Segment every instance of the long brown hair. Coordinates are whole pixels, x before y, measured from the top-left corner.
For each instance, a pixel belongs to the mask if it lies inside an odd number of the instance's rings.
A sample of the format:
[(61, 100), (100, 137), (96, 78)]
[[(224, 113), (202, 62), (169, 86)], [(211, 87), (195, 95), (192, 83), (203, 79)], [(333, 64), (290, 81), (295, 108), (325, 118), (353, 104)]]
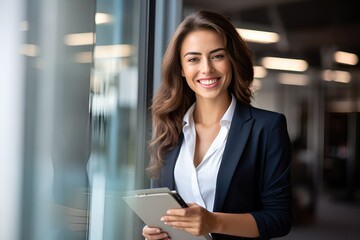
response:
[(214, 31), (224, 38), (226, 45), (226, 50), (232, 66), (233, 72), (233, 78), (229, 86), (229, 92), (235, 95), (238, 101), (244, 104), (250, 104), (252, 95), (250, 88), (253, 78), (252, 53), (238, 33), (235, 27), (225, 18), (217, 13), (205, 11), (200, 11), (187, 16), (178, 27), (169, 43), (163, 58), (162, 67), (162, 80), (157, 92), (153, 99), (151, 108), (153, 123), (153, 136), (149, 144), (151, 159), (147, 171), (151, 177), (157, 177), (164, 160), (164, 156), (178, 143), (183, 125), (183, 117), (188, 109), (195, 101), (195, 93), (190, 89), (181, 73), (180, 50), (184, 38), (190, 33), (197, 30), (209, 30)]

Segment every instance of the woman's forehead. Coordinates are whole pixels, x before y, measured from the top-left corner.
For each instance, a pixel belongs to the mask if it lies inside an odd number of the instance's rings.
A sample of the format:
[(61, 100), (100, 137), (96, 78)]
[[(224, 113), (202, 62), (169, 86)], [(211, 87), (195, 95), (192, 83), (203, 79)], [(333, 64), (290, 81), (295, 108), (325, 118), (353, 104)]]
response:
[(210, 51), (214, 49), (221, 48), (226, 48), (224, 39), (221, 35), (214, 31), (208, 30), (197, 30), (191, 32), (186, 35), (182, 42), (180, 47), (181, 51), (181, 52), (188, 51)]

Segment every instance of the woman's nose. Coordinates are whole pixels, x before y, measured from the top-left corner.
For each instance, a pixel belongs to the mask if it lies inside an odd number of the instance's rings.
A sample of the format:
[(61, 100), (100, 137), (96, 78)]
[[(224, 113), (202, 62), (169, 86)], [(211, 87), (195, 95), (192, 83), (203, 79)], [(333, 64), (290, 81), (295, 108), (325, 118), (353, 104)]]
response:
[(202, 62), (202, 73), (208, 73), (213, 72), (214, 69), (210, 60), (205, 60), (203, 61)]

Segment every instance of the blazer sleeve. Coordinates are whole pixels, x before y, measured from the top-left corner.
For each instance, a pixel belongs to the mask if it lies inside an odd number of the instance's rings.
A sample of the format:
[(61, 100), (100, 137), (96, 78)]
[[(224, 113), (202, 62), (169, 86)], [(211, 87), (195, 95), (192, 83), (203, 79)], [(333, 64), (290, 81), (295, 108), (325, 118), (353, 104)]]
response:
[(258, 211), (251, 212), (257, 224), (259, 231), (260, 239), (269, 239), (275, 237), (283, 236), (289, 233), (292, 224), (291, 201), (291, 181), (290, 177), (291, 167), (291, 146), (288, 134), (285, 116), (281, 114), (278, 114), (274, 119), (271, 129), (267, 137), (265, 151), (265, 157), (261, 167), (261, 181), (260, 198), (262, 209)]

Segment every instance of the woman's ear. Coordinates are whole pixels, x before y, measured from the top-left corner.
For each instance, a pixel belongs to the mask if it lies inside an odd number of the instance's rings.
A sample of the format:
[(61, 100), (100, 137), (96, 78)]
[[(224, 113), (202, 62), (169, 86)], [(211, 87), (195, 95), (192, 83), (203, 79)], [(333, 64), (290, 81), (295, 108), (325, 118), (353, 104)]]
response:
[(182, 77), (185, 77), (185, 75), (182, 69), (181, 72)]

